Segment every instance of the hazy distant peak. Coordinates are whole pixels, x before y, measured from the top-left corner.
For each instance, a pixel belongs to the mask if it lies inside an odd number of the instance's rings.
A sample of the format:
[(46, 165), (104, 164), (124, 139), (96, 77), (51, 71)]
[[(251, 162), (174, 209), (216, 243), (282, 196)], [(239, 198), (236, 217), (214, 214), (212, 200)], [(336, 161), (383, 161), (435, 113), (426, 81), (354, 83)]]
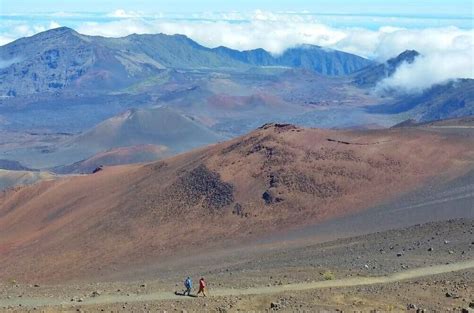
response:
[(43, 32), (39, 33), (36, 35), (34, 36), (40, 36), (46, 38), (54, 37), (59, 36), (69, 36), (73, 35), (76, 36), (80, 36), (80, 34), (73, 29), (72, 29), (68, 27), (60, 27), (58, 28), (50, 29), (50, 30)]
[(388, 64), (392, 66), (397, 66), (401, 64), (402, 62), (413, 63), (416, 57), (420, 55), (419, 51), (413, 50), (405, 50), (405, 51), (401, 53), (397, 56), (388, 60), (387, 61)]

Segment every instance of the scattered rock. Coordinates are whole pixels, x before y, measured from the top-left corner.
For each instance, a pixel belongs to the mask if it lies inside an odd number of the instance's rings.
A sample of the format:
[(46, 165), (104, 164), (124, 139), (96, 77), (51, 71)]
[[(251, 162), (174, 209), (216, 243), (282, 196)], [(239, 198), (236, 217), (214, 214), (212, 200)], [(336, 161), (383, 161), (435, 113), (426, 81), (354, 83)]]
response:
[(283, 200), (282, 198), (274, 196), (271, 191), (267, 190), (262, 194), (263, 201), (264, 200), (267, 205), (275, 203), (282, 202)]
[(451, 292), (446, 292), (445, 296), (449, 298), (457, 299), (460, 298), (459, 296)]
[(434, 250), (433, 247), (429, 247), (428, 250), (430, 252), (432, 252)]
[(148, 286), (145, 284), (141, 284), (140, 286), (141, 288), (145, 288)]
[(413, 309), (416, 310), (417, 308), (418, 307), (414, 304), (411, 304), (411, 303), (407, 305), (407, 310)]
[(91, 295), (92, 297), (96, 297), (101, 295), (101, 292), (97, 290), (95, 291), (93, 291)]
[(270, 307), (270, 308), (274, 310), (278, 310), (281, 309), (282, 306), (281, 305), (279, 302), (271, 302)]

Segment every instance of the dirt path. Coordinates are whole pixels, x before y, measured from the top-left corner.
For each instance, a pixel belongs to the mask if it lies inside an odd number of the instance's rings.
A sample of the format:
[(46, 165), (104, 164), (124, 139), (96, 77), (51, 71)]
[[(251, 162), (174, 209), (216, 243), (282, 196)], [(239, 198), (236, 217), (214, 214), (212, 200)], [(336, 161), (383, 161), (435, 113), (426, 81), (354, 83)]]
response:
[[(285, 285), (265, 287), (258, 287), (243, 289), (212, 289), (209, 296), (216, 297), (244, 295), (255, 295), (279, 293), (286, 291), (300, 291), (336, 287), (347, 287), (378, 284), (383, 284), (441, 274), (450, 272), (474, 269), (474, 260), (470, 260), (462, 262), (419, 268), (396, 273), (387, 276), (346, 278), (342, 279), (304, 283), (298, 283)], [(125, 295), (104, 295), (97, 297), (86, 298), (82, 303), (72, 302), (67, 299), (37, 298), (0, 299), (0, 307), (17, 306), (21, 304), (22, 307), (58, 306), (69, 307), (74, 304), (91, 305), (109, 304), (127, 302), (147, 302), (165, 300), (188, 299), (193, 299), (188, 297), (177, 296), (170, 292), (158, 292), (154, 293), (127, 296)]]

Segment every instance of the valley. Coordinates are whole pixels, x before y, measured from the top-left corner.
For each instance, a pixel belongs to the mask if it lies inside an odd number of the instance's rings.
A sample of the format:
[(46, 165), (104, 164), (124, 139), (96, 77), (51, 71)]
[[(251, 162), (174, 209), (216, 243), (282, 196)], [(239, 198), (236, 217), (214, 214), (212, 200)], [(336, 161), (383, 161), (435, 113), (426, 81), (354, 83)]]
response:
[[(473, 310), (474, 279), (474, 79), (466, 78), (447, 79), (415, 92), (404, 92), (385, 83), (402, 71), (413, 67), (427, 55), (412, 49), (399, 52), (386, 60), (372, 59), (318, 45), (298, 44), (277, 54), (263, 49), (237, 50), (223, 46), (207, 47), (182, 34), (131, 34), (117, 38), (82, 34), (69, 27), (58, 27), (18, 39), (0, 47), (0, 279), (0, 312), (222, 312), (411, 311), (416, 312)], [(209, 288), (208, 298), (180, 296), (183, 279), (205, 277)]]

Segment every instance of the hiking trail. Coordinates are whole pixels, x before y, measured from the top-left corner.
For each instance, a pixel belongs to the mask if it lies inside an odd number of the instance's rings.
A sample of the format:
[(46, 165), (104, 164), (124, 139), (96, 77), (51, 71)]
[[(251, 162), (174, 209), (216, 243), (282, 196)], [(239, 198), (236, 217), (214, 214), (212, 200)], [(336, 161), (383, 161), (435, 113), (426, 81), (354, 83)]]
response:
[[(417, 268), (399, 272), (384, 276), (364, 277), (345, 278), (333, 280), (296, 283), (285, 285), (255, 287), (243, 289), (211, 289), (208, 296), (213, 297), (271, 294), (289, 291), (300, 291), (316, 289), (360, 286), (367, 285), (392, 283), (405, 280), (419, 278), (446, 273), (465, 270), (474, 269), (474, 260), (470, 260), (448, 264)], [(0, 308), (4, 307), (13, 306), (19, 307), (20, 303), (22, 307), (60, 306), (64, 308), (80, 305), (82, 306), (121, 303), (124, 302), (147, 302), (164, 300), (193, 299), (192, 297), (187, 297), (175, 295), (172, 291), (168, 292), (161, 291), (147, 294), (128, 295), (114, 295), (106, 294), (96, 297), (85, 298), (83, 302), (71, 302), (70, 299), (50, 298), (28, 298), (0, 299)]]

